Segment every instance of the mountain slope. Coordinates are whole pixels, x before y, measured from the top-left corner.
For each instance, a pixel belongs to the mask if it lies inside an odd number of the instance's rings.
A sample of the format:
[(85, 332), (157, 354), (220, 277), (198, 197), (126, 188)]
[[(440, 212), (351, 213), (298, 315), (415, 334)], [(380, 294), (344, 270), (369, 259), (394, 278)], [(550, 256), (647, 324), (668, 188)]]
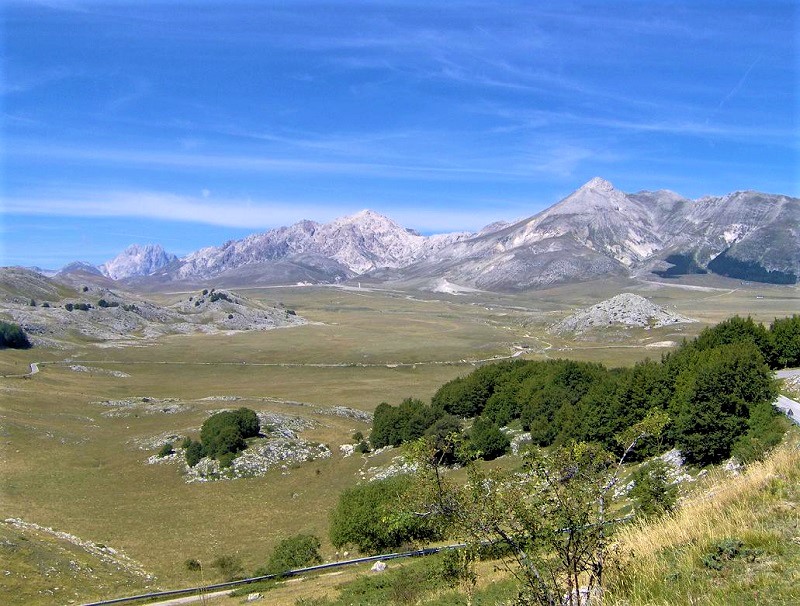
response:
[(386, 280), (421, 282), (442, 278), (463, 286), (500, 290), (521, 290), (565, 282), (580, 281), (633, 272), (643, 274), (654, 271), (665, 277), (709, 271), (743, 279), (795, 284), (800, 273), (800, 200), (778, 195), (744, 192), (692, 201), (668, 190), (627, 194), (616, 189), (607, 181), (596, 177), (555, 205), (529, 218), (494, 232), (459, 241), (416, 263), (394, 272), (384, 271), (378, 276)]
[(164, 272), (163, 276), (175, 279), (207, 278), (219, 275), (233, 277), (232, 272), (240, 268), (251, 275), (255, 265), (262, 265), (261, 269), (271, 273), (265, 264), (283, 262), (285, 269), (284, 274), (296, 277), (304, 273), (301, 268), (311, 270), (310, 278), (314, 281), (331, 281), (345, 279), (381, 267), (402, 267), (467, 236), (467, 234), (454, 234), (426, 237), (404, 228), (394, 221), (373, 211), (365, 210), (354, 215), (340, 218), (326, 224), (307, 221), (249, 236), (241, 240), (227, 242), (221, 246), (204, 248), (181, 259), (177, 270)]

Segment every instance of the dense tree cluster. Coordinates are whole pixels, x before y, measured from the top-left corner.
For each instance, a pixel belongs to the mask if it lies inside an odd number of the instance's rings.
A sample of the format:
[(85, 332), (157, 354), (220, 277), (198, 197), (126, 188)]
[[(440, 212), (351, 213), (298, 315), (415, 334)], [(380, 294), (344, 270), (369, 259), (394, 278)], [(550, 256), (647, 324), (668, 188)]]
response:
[(769, 270), (759, 263), (754, 261), (745, 261), (737, 259), (723, 252), (708, 263), (708, 268), (715, 273), (737, 279), (778, 284), (793, 284), (797, 283), (797, 276), (793, 273), (789, 271), (785, 272), (778, 270)]
[(665, 411), (671, 420), (658, 443), (641, 444), (637, 456), (645, 456), (676, 445), (692, 463), (705, 464), (718, 462), (734, 454), (746, 460), (757, 457), (780, 440), (787, 423), (771, 405), (778, 393), (769, 368), (800, 365), (800, 316), (775, 320), (768, 329), (749, 318), (734, 317), (704, 331), (694, 340), (685, 343), (658, 362), (644, 361), (631, 368), (609, 369), (600, 364), (563, 360), (529, 361), (516, 360), (487, 365), (443, 385), (428, 404), (410, 397), (396, 407), (383, 403), (376, 408), (370, 440), (375, 447), (400, 444), (426, 435), (440, 436), (462, 432), (462, 419), (473, 418), (472, 427), (464, 432), (465, 453), (490, 459), (505, 452), (509, 442), (498, 428), (517, 420), (538, 446), (563, 445), (575, 440), (598, 443), (613, 451), (618, 448), (615, 437), (655, 409)]
[(0, 348), (26, 349), (32, 346), (24, 330), (18, 325), (10, 322), (0, 321)]
[(223, 468), (229, 466), (237, 454), (246, 448), (246, 438), (259, 436), (260, 423), (255, 412), (250, 409), (242, 407), (235, 411), (223, 411), (210, 416), (203, 424), (201, 430), (200, 441), (195, 441), (188, 438), (183, 442), (187, 462), (190, 466), (194, 466), (205, 456), (217, 459)]
[(388, 549), (394, 549), (410, 541), (425, 541), (439, 538), (439, 531), (424, 517), (410, 515), (397, 518), (398, 504), (402, 496), (407, 494), (412, 482), (409, 476), (396, 476), (347, 489), (341, 493), (337, 506), (330, 514), (330, 540), (336, 548), (354, 544), (363, 553), (381, 553)]

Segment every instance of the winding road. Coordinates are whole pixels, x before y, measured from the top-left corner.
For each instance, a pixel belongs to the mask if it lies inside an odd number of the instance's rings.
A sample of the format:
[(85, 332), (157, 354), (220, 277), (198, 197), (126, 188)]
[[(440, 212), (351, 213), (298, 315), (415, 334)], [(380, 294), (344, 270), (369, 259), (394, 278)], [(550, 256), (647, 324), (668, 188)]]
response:
[[(800, 402), (794, 400), (780, 394), (778, 398), (775, 402), (774, 405), (788, 416), (792, 420), (797, 424), (800, 424)], [(775, 373), (777, 378), (784, 379), (796, 377), (800, 376), (800, 369), (787, 369), (783, 370), (780, 370)]]

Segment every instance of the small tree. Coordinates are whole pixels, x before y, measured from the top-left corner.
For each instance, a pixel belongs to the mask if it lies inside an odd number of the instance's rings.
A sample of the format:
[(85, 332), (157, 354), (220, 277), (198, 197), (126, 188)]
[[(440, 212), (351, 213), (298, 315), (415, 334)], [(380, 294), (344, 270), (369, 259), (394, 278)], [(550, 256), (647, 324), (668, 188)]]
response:
[(510, 445), (510, 439), (491, 421), (482, 417), (477, 417), (469, 433), (469, 445), (479, 457), (487, 460), (491, 460), (506, 453)]
[(341, 493), (338, 504), (330, 516), (330, 538), (333, 545), (338, 548), (347, 545), (354, 545), (363, 553), (380, 553), (387, 549), (394, 549), (405, 543), (420, 539), (427, 540), (439, 535), (429, 520), (407, 516), (399, 520), (396, 513), (402, 509), (402, 503), (406, 501), (412, 484), (408, 476), (396, 476), (383, 480), (379, 480), (348, 489)]
[(409, 457), (418, 464), (417, 484), (409, 494), (409, 505), (398, 517), (418, 517), (439, 522), (441, 529), (454, 533), (472, 548), (489, 543), (507, 546), (512, 557), (503, 561), (519, 583), (521, 603), (549, 606), (579, 606), (587, 603), (588, 597), (602, 591), (604, 571), (607, 565), (609, 536), (616, 521), (607, 517), (623, 462), (644, 437), (660, 433), (668, 420), (662, 412), (653, 412), (619, 437), (622, 453), (617, 459), (597, 445), (574, 443), (546, 452), (540, 449), (528, 452), (522, 471), (486, 470), (477, 463), (468, 465), (468, 480), (465, 486), (450, 481), (433, 455), (436, 449), (430, 442), (419, 440), (409, 448)]
[(635, 501), (637, 513), (647, 517), (656, 516), (671, 512), (675, 507), (677, 496), (677, 487), (669, 481), (667, 464), (658, 458), (642, 465), (633, 473), (632, 478), (634, 484), (630, 491), (628, 496)]
[(265, 570), (265, 574), (281, 574), (288, 571), (323, 562), (319, 551), (321, 544), (319, 538), (313, 535), (298, 534), (283, 540), (276, 546)]
[(189, 467), (194, 467), (206, 454), (201, 442), (190, 440), (190, 443), (185, 448), (185, 454), (186, 462)]
[(24, 330), (18, 325), (10, 322), (0, 321), (0, 348), (25, 349), (30, 348), (31, 344)]

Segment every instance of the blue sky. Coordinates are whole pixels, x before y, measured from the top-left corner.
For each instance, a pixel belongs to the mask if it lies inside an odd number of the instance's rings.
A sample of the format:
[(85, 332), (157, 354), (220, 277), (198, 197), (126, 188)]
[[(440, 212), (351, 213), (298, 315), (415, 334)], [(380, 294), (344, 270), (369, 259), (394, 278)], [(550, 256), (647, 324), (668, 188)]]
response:
[(800, 12), (797, 2), (752, 1), (622, 2), (306, 2), (88, 2), (7, 0), (0, 9), (2, 145), (0, 263), (58, 267), (72, 260), (105, 261), (130, 244), (157, 242), (177, 255), (305, 218), (324, 221), (370, 207), (424, 233), (477, 229), (492, 221), (533, 215), (599, 174), (624, 191), (668, 188), (692, 198), (744, 189), (799, 195)]

